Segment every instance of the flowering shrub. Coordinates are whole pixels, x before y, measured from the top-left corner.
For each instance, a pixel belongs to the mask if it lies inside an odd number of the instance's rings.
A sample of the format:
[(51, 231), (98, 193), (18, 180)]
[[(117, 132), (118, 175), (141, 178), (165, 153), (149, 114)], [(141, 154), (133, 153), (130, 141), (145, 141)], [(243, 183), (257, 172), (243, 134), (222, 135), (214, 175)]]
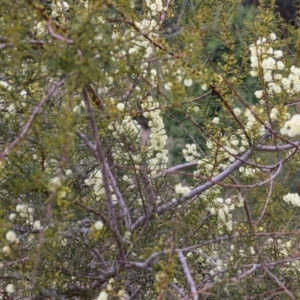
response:
[[(298, 282), (300, 274), (299, 255), (299, 217), (300, 196), (290, 188), (288, 178), (299, 166), (300, 124), (297, 97), (300, 91), (300, 67), (297, 63), (298, 49), (288, 50), (276, 34), (276, 23), (270, 11), (265, 10), (250, 25), (246, 22), (240, 33), (238, 52), (230, 18), (237, 3), (231, 0), (214, 13), (211, 3), (189, 1), (181, 7), (176, 1), (87, 1), (6, 1), (1, 10), (0, 52), (1, 56), (0, 89), (1, 141), (0, 152), (1, 202), (0, 294), (3, 299), (263, 299), (282, 294), (283, 299), (300, 297)], [(181, 161), (174, 164), (169, 149), (173, 137), (167, 133), (166, 118), (178, 111), (177, 128), (186, 132), (188, 142), (181, 142)], [(217, 40), (227, 49), (217, 59), (208, 46)], [(255, 83), (255, 89), (249, 91), (256, 103), (247, 102), (242, 92), (249, 80)], [(296, 46), (300, 43), (298, 34), (291, 32), (290, 39)], [(169, 25), (176, 15), (178, 25)]]

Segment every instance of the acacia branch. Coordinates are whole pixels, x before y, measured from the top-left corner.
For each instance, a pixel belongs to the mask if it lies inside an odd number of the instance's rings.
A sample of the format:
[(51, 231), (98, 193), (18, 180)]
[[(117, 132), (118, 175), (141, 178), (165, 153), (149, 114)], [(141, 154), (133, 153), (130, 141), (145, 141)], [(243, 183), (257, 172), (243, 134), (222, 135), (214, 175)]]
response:
[(256, 149), (262, 151), (272, 152), (283, 151), (289, 150), (293, 148), (298, 148), (300, 145), (300, 141), (292, 142), (293, 141), (288, 141), (288, 144), (283, 145), (269, 146), (264, 146), (260, 144), (257, 145)]
[(185, 258), (181, 251), (179, 250), (177, 250), (177, 253), (182, 266), (184, 272), (189, 283), (192, 295), (194, 300), (198, 300), (198, 294), (195, 283), (193, 279)]
[(124, 218), (126, 228), (129, 229), (130, 229), (132, 223), (131, 220), (129, 212), (122, 195), (118, 187), (115, 179), (112, 173), (109, 169), (106, 163), (105, 163), (108, 173), (110, 180), (111, 185), (115, 194), (116, 194), (117, 199), (120, 209), (120, 213), (122, 218)]
[(65, 83), (66, 79), (65, 77), (64, 79), (60, 80), (56, 85), (52, 87), (46, 96), (42, 99), (38, 105), (33, 111), (30, 116), (29, 119), (23, 128), (23, 129), (19, 136), (9, 145), (8, 145), (0, 155), (0, 162), (7, 156), (9, 152), (21, 142), (25, 137), (34, 121), (36, 117), (39, 113), (44, 105), (51, 97), (57, 89)]
[[(95, 141), (96, 151), (95, 153), (97, 158), (102, 175), (102, 177), (107, 203), (108, 212), (110, 217), (110, 224), (113, 230), (119, 235), (119, 232), (115, 213), (113, 205), (112, 196), (110, 191), (108, 171), (105, 162), (105, 157), (103, 152), (101, 143), (99, 137), (97, 126), (95, 119), (93, 115), (93, 111), (91, 106), (86, 88), (84, 88), (82, 92), (83, 97), (86, 105), (90, 121), (92, 133)], [(119, 254), (121, 261), (124, 261), (124, 254), (123, 247), (121, 242), (118, 237), (116, 240), (117, 246), (119, 250)]]

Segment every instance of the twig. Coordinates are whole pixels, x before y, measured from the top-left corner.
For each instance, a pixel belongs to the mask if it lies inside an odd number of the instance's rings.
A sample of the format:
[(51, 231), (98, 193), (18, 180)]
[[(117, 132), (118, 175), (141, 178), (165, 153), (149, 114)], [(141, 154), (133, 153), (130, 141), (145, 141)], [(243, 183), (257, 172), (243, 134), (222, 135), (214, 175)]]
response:
[(262, 219), (264, 215), (267, 208), (267, 207), (272, 195), (273, 185), (273, 180), (271, 180), (270, 183), (270, 187), (266, 202), (260, 216), (255, 225), (258, 226)]
[(183, 297), (187, 297), (186, 296), (184, 292), (183, 289), (179, 288), (176, 284), (172, 283), (169, 285), (179, 294)]
[(231, 235), (220, 236), (216, 238), (210, 240), (204, 241), (196, 245), (191, 246), (184, 248), (179, 249), (184, 252), (188, 252), (213, 243), (218, 243), (222, 242), (226, 240), (233, 240), (237, 238), (241, 239), (245, 238), (254, 237), (279, 237), (292, 235), (296, 236), (300, 236), (300, 233), (290, 232), (266, 232), (268, 233), (260, 232), (255, 232), (257, 233), (242, 234), (244, 235), (239, 234), (239, 233)]
[(63, 0), (60, 0), (60, 2), (62, 9), (65, 21), (67, 21), (67, 16), (65, 7), (64, 2)]
[(94, 102), (97, 106), (98, 107), (102, 110), (106, 109), (105, 108), (105, 106), (102, 99), (101, 98), (98, 94), (96, 90), (95, 89), (91, 83), (87, 88), (92, 94), (94, 96), (93, 99)]

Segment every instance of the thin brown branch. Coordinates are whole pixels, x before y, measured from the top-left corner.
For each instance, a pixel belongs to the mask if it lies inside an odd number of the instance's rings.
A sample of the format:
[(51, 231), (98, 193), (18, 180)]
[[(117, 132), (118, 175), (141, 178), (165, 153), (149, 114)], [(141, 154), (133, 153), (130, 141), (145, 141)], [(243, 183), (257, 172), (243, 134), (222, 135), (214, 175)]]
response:
[(74, 44), (74, 40), (66, 38), (54, 32), (53, 28), (52, 27), (52, 20), (50, 19), (48, 19), (47, 26), (47, 28), (51, 36), (56, 39), (67, 43), (68, 44), (72, 45)]
[[(129, 212), (122, 195), (118, 187), (114, 176), (113, 175), (106, 162), (104, 160), (104, 164), (108, 174), (112, 188), (117, 197), (118, 203), (121, 211), (120, 213), (121, 215), (124, 219), (126, 227), (127, 228), (129, 229), (131, 225), (131, 220)], [(93, 143), (88, 140), (87, 136), (82, 133), (79, 131), (77, 131), (78, 136), (84, 141), (85, 141), (86, 145), (92, 150), (93, 154), (97, 157), (96, 151), (96, 147), (93, 144)]]
[(185, 258), (182, 252), (183, 251), (177, 250), (177, 253), (182, 266), (184, 272), (191, 289), (192, 296), (194, 300), (198, 300), (198, 294), (195, 283), (193, 279), (190, 271)]
[(273, 273), (268, 270), (268, 268), (264, 267), (264, 269), (272, 279), (274, 279), (276, 283), (277, 283), (279, 287), (283, 289), (288, 296), (292, 299), (296, 299), (295, 297), (285, 286)]
[(232, 176), (230, 176), (231, 180), (237, 185), (240, 192), (241, 193), (244, 200), (244, 206), (248, 222), (251, 228), (252, 230), (253, 228), (253, 224), (250, 208), (248, 204), (247, 198), (245, 196), (242, 190), (239, 186), (239, 184), (237, 180)]
[(27, 122), (24, 126), (22, 131), (18, 137), (9, 145), (8, 145), (0, 155), (0, 162), (8, 155), (10, 151), (14, 148), (24, 139), (28, 132), (36, 117), (40, 112), (45, 103), (48, 101), (58, 88), (64, 84), (66, 80), (66, 78), (61, 80), (54, 86), (53, 86), (46, 96), (42, 99), (38, 105), (33, 111), (30, 116), (28, 121)]
[(262, 219), (265, 214), (267, 208), (270, 200), (272, 196), (273, 186), (274, 181), (272, 179), (270, 182), (270, 186), (269, 191), (266, 202), (262, 211), (259, 218), (255, 224), (255, 226), (258, 226), (260, 223)]
[(225, 99), (222, 95), (221, 92), (216, 89), (216, 87), (211, 85), (211, 87), (212, 91), (216, 94), (223, 104), (227, 109), (233, 117), (243, 132), (250, 146), (252, 143), (251, 139), (248, 134), (246, 130), (244, 125), (243, 125), (241, 121), (238, 117), (234, 112), (230, 105), (229, 105)]
[(136, 25), (134, 21), (125, 18), (123, 21), (124, 22), (131, 26), (140, 34), (152, 44), (152, 45), (169, 54), (173, 57), (177, 58), (182, 57), (182, 54), (178, 54), (173, 52), (169, 50), (165, 47), (162, 45), (161, 45), (155, 41), (151, 38), (149, 37), (149, 33), (147, 33), (143, 31)]
[(87, 88), (92, 94), (93, 95), (92, 99), (93, 101), (96, 105), (96, 106), (102, 110), (106, 109), (105, 108), (105, 104), (104, 106), (103, 100), (99, 95), (91, 83)]

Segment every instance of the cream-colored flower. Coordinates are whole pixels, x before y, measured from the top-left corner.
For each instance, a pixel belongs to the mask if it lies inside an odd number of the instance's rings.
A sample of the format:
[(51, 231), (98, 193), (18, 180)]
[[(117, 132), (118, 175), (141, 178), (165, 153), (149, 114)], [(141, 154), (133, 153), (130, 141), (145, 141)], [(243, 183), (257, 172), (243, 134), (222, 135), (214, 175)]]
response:
[(6, 236), (6, 240), (10, 243), (12, 243), (16, 241), (17, 236), (15, 232), (11, 230), (7, 232), (5, 238)]
[(97, 299), (95, 300), (107, 300), (108, 299), (108, 295), (106, 291), (101, 291)]
[(122, 111), (126, 108), (125, 107), (124, 103), (118, 103), (117, 105), (117, 109), (120, 111)]
[(15, 289), (13, 284), (8, 284), (5, 288), (6, 292), (9, 294), (11, 294), (15, 292)]
[(94, 226), (95, 230), (98, 230), (99, 231), (103, 229), (104, 225), (102, 221), (98, 221), (96, 222), (95, 222)]
[(188, 87), (192, 86), (193, 82), (193, 80), (191, 79), (186, 79), (184, 80), (184, 84), (187, 88)]

